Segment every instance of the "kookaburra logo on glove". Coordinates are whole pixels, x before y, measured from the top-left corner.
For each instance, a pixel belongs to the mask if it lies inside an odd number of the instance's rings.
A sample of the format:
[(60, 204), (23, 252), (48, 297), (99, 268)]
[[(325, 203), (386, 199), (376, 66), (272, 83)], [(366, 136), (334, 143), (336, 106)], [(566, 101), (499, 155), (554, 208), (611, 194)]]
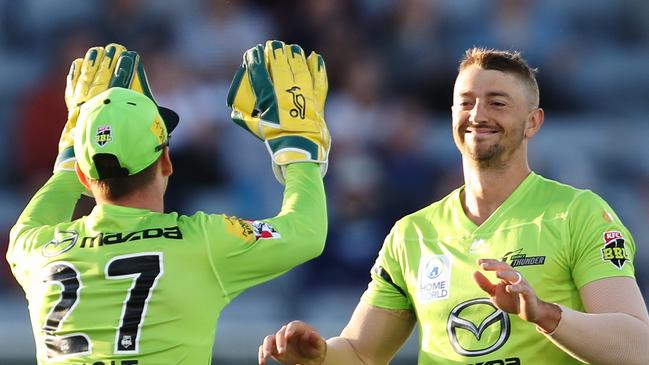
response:
[(305, 119), (305, 99), (304, 95), (300, 92), (301, 90), (299, 86), (294, 86), (289, 89), (285, 90), (290, 93), (291, 93), (293, 97), (293, 102), (296, 107), (289, 110), (290, 116), (295, 118), (299, 116), (301, 119)]

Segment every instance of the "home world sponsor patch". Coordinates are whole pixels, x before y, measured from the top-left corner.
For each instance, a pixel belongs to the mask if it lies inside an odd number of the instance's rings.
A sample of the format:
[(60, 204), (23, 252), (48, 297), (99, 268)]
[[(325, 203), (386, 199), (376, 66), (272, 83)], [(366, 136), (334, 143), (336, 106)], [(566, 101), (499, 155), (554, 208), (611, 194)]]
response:
[(449, 297), (450, 293), (451, 267), (451, 259), (445, 255), (430, 255), (423, 256), (420, 260), (418, 275), (417, 297), (420, 302), (425, 303), (445, 299)]
[(602, 260), (607, 261), (619, 269), (622, 269), (624, 265), (629, 258), (625, 246), (625, 239), (619, 231), (608, 231), (603, 234), (604, 242), (604, 246), (601, 250)]

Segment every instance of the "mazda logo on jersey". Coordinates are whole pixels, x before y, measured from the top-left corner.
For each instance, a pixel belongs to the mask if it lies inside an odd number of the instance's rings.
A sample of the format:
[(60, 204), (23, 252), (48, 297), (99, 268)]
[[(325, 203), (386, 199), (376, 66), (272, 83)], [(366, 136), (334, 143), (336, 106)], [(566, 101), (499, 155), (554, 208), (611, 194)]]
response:
[(76, 231), (61, 231), (55, 234), (55, 238), (43, 245), (42, 250), (42, 255), (46, 257), (54, 257), (59, 255), (71, 249), (76, 243), (78, 239), (79, 235)]
[(465, 356), (479, 356), (488, 354), (497, 350), (506, 342), (510, 334), (511, 328), (509, 317), (507, 313), (495, 307), (488, 298), (476, 298), (461, 303), (452, 310), (449, 316), (447, 324), (447, 331), (451, 345), (458, 354)]

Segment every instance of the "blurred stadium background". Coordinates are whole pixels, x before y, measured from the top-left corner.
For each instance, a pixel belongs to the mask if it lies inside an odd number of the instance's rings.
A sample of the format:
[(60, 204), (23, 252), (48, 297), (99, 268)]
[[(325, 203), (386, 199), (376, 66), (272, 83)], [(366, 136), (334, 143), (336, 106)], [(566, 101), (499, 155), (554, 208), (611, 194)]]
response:
[[(157, 101), (178, 111), (183, 124), (174, 134), (171, 146), (176, 169), (168, 192), (167, 209), (188, 213), (200, 210), (256, 219), (274, 215), (281, 202), (281, 187), (273, 178), (264, 146), (230, 123), (224, 96), (245, 49), (269, 39), (281, 39), (321, 53), (327, 62), (331, 87), (326, 112), (333, 140), (330, 171), (325, 180), (329, 199), (330, 231), (324, 255), (277, 280), (246, 292), (222, 314), (214, 354), (215, 364), (255, 364), (258, 342), (286, 321), (298, 318), (313, 322), (325, 336), (336, 335), (345, 324), (368, 280), (368, 271), (386, 233), (397, 218), (425, 206), (461, 183), (461, 163), (449, 133), (451, 93), (457, 61), (465, 49), (474, 45), (521, 50), (532, 66), (540, 68), (541, 105), (546, 109), (546, 124), (531, 145), (531, 165), (540, 174), (600, 193), (612, 205), (635, 236), (638, 248), (635, 264), (642, 291), (649, 295), (649, 152), (649, 2), (641, 0), (399, 0), (313, 0), (291, 1), (235, 0), (124, 0), (102, 1), (72, 0), (0, 0), (0, 185), (0, 253), (0, 364), (34, 364), (34, 346), (23, 293), (17, 286), (4, 261), (9, 229), (30, 197), (50, 174), (59, 134), (67, 115), (62, 95), (69, 64), (89, 47), (117, 41), (142, 54)], [(414, 364), (417, 346), (415, 334), (393, 364)]]

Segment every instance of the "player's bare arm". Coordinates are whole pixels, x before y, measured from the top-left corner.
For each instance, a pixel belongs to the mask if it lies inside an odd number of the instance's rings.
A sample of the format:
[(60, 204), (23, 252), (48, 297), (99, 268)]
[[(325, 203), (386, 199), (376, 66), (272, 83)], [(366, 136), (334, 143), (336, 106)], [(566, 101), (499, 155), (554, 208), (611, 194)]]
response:
[(375, 307), (360, 301), (350, 320), (339, 336), (324, 340), (315, 329), (303, 322), (294, 321), (281, 328), (276, 334), (267, 336), (259, 350), (259, 364), (266, 364), (267, 359), (271, 357), (284, 364), (323, 365), (345, 364), (372, 365), (379, 365), (388, 364), (410, 335), (416, 322), (416, 318), (413, 312), (409, 310), (393, 310)]
[(577, 311), (566, 307), (546, 302), (537, 297), (533, 289), (522, 275), (504, 262), (490, 259), (480, 259), (479, 264), (483, 270), (495, 272), (499, 281), (493, 284), (479, 271), (474, 272), (474, 278), (479, 287), (489, 294), (494, 305), (507, 312), (517, 314), (523, 319), (537, 325), (537, 329), (554, 343), (572, 356), (582, 361), (595, 364), (645, 364), (649, 362), (649, 349), (646, 345), (649, 341), (649, 315), (643, 298), (635, 279), (627, 277), (610, 277), (588, 283), (579, 292), (587, 312)]

